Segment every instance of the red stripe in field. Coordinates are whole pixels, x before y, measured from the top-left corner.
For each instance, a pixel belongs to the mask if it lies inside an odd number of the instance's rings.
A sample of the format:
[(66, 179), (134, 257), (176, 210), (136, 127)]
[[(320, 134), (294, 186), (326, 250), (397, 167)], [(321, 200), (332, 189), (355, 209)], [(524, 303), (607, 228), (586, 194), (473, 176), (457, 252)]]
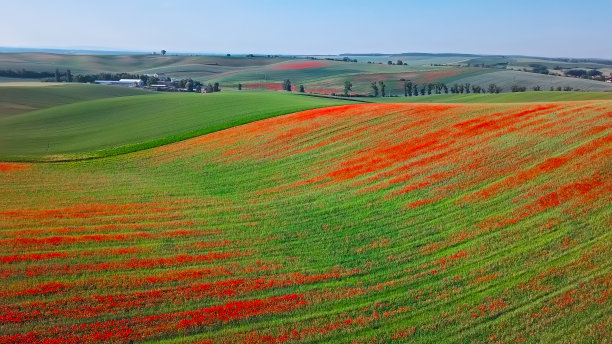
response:
[(0, 172), (19, 171), (21, 171), (26, 170), (30, 168), (30, 165), (26, 164), (12, 163), (0, 163)]
[(609, 179), (605, 179), (595, 173), (590, 177), (561, 186), (554, 191), (548, 193), (540, 197), (535, 201), (514, 211), (512, 217), (498, 216), (494, 216), (481, 221), (479, 228), (487, 230), (504, 227), (513, 224), (554, 207), (573, 201), (577, 202), (576, 206), (588, 204), (593, 204), (595, 200), (605, 197), (612, 188)]
[[(179, 334), (191, 328), (199, 328), (217, 323), (224, 323), (264, 315), (285, 313), (306, 306), (308, 303), (302, 295), (296, 294), (290, 294), (281, 296), (262, 299), (236, 301), (214, 306), (188, 311), (143, 316), (71, 326), (56, 326), (52, 328), (20, 334), (8, 335), (0, 337), (0, 343), (92, 343), (115, 342), (127, 342), (131, 340), (140, 340), (157, 337), (161, 334)], [(13, 316), (19, 317), (19, 313)]]
[(308, 61), (304, 62), (284, 63), (272, 66), (268, 69), (275, 70), (295, 70), (304, 69), (317, 68), (326, 67), (331, 65), (331, 63), (322, 61)]
[(599, 138), (588, 142), (568, 152), (557, 157), (549, 158), (543, 162), (531, 168), (520, 172), (513, 176), (508, 177), (501, 181), (491, 185), (470, 195), (465, 196), (463, 200), (480, 200), (487, 199), (496, 195), (505, 190), (515, 188), (542, 175), (550, 173), (568, 164), (575, 159), (579, 158), (592, 153), (608, 144), (612, 141), (612, 134)]
[(65, 252), (50, 252), (48, 253), (41, 253), (25, 254), (5, 256), (0, 257), (0, 263), (9, 263), (27, 261), (37, 261), (50, 259), (65, 258), (69, 255)]
[[(162, 305), (171, 300), (173, 305), (180, 305), (202, 299), (224, 298), (242, 296), (258, 291), (270, 289), (284, 288), (296, 285), (305, 285), (348, 276), (359, 272), (355, 270), (342, 273), (334, 272), (315, 275), (305, 275), (297, 273), (247, 279), (243, 278), (215, 281), (208, 283), (198, 283), (191, 285), (125, 293), (103, 295), (79, 296), (47, 302), (24, 303), (13, 306), (0, 306), (0, 313), (14, 313), (19, 312), (22, 316), (19, 322), (48, 317), (61, 317), (73, 319), (85, 319), (104, 314), (120, 313), (127, 309), (144, 309)], [(69, 285), (55, 282), (50, 282), (35, 289), (31, 289), (18, 293), (18, 295), (28, 295), (56, 293), (70, 287)]]
[(82, 218), (113, 215), (136, 214), (142, 214), (166, 212), (174, 210), (179, 210), (185, 204), (192, 204), (196, 202), (192, 200), (177, 200), (179, 201), (144, 203), (116, 204), (102, 204), (98, 203), (78, 204), (69, 207), (56, 209), (30, 209), (6, 211), (0, 212), (1, 215), (13, 218), (32, 219), (76, 218)]
[(429, 204), (437, 201), (443, 198), (441, 197), (443, 196), (439, 196), (434, 198), (421, 200), (415, 201), (412, 202), (407, 205), (406, 204), (406, 208), (411, 209), (417, 208), (421, 206)]
[(275, 90), (279, 91), (282, 90), (282, 86), (280, 82), (278, 83), (247, 83), (242, 86), (246, 89), (260, 89), (271, 90)]
[(67, 264), (63, 264), (27, 266), (24, 270), (17, 270), (11, 271), (6, 269), (5, 273), (9, 275), (15, 275), (24, 274), (29, 277), (33, 277), (43, 275), (53, 276), (79, 274), (86, 272), (126, 270), (137, 269), (145, 269), (167, 267), (173, 267), (193, 265), (193, 264), (213, 261), (250, 256), (253, 252), (236, 250), (227, 252), (211, 252), (204, 254), (191, 255), (185, 254), (170, 257), (154, 258), (135, 258), (119, 261), (115, 261), (99, 263)]

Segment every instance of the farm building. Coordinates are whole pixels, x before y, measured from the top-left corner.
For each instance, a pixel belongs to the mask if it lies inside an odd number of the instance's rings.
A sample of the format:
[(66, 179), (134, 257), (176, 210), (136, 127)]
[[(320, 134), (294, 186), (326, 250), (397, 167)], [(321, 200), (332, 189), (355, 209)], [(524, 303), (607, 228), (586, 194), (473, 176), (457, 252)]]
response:
[(120, 79), (119, 81), (109, 80), (96, 80), (93, 82), (97, 84), (110, 85), (128, 87), (141, 87), (144, 85), (142, 80), (138, 79)]

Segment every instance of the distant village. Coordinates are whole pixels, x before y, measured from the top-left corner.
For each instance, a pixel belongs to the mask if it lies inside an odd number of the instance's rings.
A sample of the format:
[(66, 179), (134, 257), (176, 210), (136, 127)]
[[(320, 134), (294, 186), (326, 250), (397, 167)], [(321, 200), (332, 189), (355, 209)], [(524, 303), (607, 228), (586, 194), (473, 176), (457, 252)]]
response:
[(190, 78), (186, 79), (172, 79), (164, 73), (157, 73), (155, 74), (150, 74), (140, 75), (139, 78), (119, 78), (118, 80), (112, 78), (98, 79), (92, 81), (92, 83), (104, 85), (109, 85), (127, 87), (132, 87), (149, 89), (158, 91), (173, 92), (189, 92), (208, 93), (219, 92), (220, 88), (218, 83), (205, 85), (198, 81), (195, 81)]

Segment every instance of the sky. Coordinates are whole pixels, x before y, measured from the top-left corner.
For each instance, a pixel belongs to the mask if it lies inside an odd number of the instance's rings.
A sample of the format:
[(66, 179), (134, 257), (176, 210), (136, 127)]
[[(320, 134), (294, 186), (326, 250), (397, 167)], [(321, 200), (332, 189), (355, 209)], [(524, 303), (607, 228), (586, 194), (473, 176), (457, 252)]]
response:
[(164, 49), (169, 52), (202, 53), (318, 55), (352, 53), (446, 52), (503, 55), (524, 55), (554, 57), (588, 57), (612, 59), (612, 25), (608, 19), (612, 10), (612, 0), (569, 1), (565, 0), (436, 0), (386, 0), (302, 0), (215, 0), (182, 1), (175, 0), (0, 0), (3, 15), (0, 21), (0, 46), (8, 47), (114, 50), (153, 52)]

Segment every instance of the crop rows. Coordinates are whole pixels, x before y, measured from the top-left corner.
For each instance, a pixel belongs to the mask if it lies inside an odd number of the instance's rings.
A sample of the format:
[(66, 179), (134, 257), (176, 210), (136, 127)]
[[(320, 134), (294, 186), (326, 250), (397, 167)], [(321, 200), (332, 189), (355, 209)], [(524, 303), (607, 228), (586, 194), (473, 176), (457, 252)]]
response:
[(358, 104), (311, 110), (256, 122), (150, 150), (99, 160), (50, 164), (0, 164), (0, 343), (191, 342), (195, 343), (438, 342), (604, 342), (609, 339), (610, 313), (611, 193), (612, 103), (604, 101), (541, 104), (457, 105)]

